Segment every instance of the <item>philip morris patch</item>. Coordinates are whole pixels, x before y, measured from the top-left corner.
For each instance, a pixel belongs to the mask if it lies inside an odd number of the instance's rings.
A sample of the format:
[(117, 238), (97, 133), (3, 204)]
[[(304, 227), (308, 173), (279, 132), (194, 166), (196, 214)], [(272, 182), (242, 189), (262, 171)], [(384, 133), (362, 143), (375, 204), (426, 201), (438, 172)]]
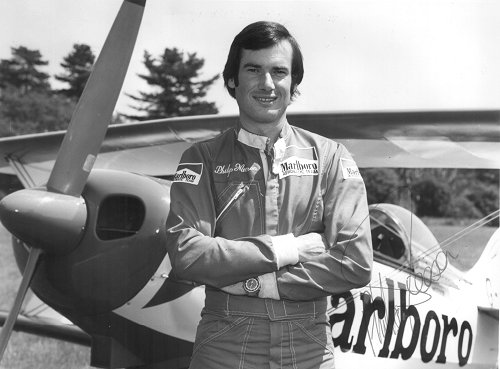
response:
[(354, 160), (350, 159), (342, 158), (341, 157), (340, 162), (344, 179), (362, 179), (361, 175), (357, 166)]
[(198, 185), (203, 171), (203, 163), (180, 163), (177, 170), (176, 174), (174, 175), (173, 182), (186, 183), (194, 185)]

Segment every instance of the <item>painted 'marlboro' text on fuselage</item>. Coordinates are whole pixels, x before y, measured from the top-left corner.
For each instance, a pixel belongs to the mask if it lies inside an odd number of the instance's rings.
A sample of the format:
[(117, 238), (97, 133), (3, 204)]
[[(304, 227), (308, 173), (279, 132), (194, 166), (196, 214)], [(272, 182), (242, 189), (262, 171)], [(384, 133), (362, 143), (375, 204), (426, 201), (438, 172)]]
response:
[[(442, 314), (440, 319), (435, 311), (429, 310), (423, 319), (421, 317), (415, 305), (406, 304), (407, 291), (405, 284), (397, 283), (400, 295), (400, 305), (397, 310), (394, 302), (395, 290), (394, 281), (386, 278), (388, 294), (388, 302), (379, 296), (372, 299), (372, 295), (368, 291), (362, 292), (355, 297), (350, 291), (339, 295), (332, 296), (331, 300), (332, 306), (335, 310), (330, 316), (330, 322), (333, 331), (335, 325), (343, 323), (341, 333), (333, 339), (335, 346), (340, 347), (342, 351), (352, 351), (359, 354), (366, 354), (366, 340), (370, 322), (383, 321), (384, 332), (379, 338), (382, 345), (377, 357), (407, 360), (414, 355), (420, 336), (420, 356), (423, 362), (427, 363), (434, 359), (440, 344), (440, 349), (436, 359), (436, 363), (447, 363), (446, 350), (449, 335), (458, 336), (457, 354), (459, 366), (467, 365), (471, 351), (473, 339), (473, 333), (469, 321), (463, 321), (459, 329), (457, 321), (454, 317), (450, 318), (446, 315)], [(352, 334), (353, 323), (357, 312), (355, 298), (359, 298), (362, 303), (361, 320), (356, 337)], [(337, 311), (340, 304), (345, 305), (342, 312)], [(389, 347), (395, 335), (392, 352)], [(376, 311), (376, 316), (371, 317)], [(405, 341), (403, 339), (406, 331)]]

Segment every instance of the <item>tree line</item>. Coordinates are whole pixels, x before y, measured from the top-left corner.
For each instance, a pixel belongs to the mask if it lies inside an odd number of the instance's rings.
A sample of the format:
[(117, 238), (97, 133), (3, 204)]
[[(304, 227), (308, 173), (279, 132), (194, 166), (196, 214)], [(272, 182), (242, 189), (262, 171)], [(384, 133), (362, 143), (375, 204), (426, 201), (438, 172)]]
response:
[[(468, 219), (479, 220), (499, 210), (499, 171), (494, 169), (468, 169), (422, 168), (417, 169), (397, 168), (362, 168), (361, 172), (367, 188), (368, 200), (369, 204), (380, 203), (390, 203), (400, 205), (410, 210), (420, 217), (433, 217), (455, 219)], [(499, 220), (498, 216), (488, 224), (492, 226), (499, 226)]]
[[(95, 55), (87, 44), (74, 44), (72, 49), (63, 59), (60, 64), (62, 72), (53, 77), (65, 87), (60, 89), (53, 88), (50, 82), (50, 75), (44, 72), (43, 68), (50, 64), (43, 57), (40, 51), (23, 46), (11, 48), (11, 59), (0, 59), (0, 137), (43, 132), (66, 129), (79, 97), (82, 93), (95, 61)], [(205, 61), (194, 53), (185, 53), (176, 48), (166, 48), (160, 56), (154, 56), (145, 50), (143, 62), (147, 72), (138, 76), (147, 82), (153, 92), (138, 91), (137, 95), (126, 93), (135, 102), (132, 108), (137, 114), (128, 115), (119, 113), (114, 116), (113, 123), (120, 123), (127, 119), (142, 120), (188, 115), (215, 114), (218, 110), (214, 102), (205, 101), (207, 91), (220, 76), (216, 75), (205, 80), (199, 78)]]
[[(51, 86), (49, 75), (41, 70), (49, 64), (39, 51), (22, 46), (12, 49), (12, 58), (0, 60), (0, 137), (66, 129), (78, 99), (82, 93), (95, 61), (95, 57), (90, 47), (84, 44), (74, 44), (72, 49), (63, 59), (60, 64), (62, 72), (53, 77), (65, 87), (57, 90)], [(479, 219), (498, 209), (499, 174), (497, 170), (421, 169), (399, 169), (378, 168), (361, 170), (367, 187), (369, 203), (387, 202), (402, 205), (420, 216)], [(194, 53), (185, 53), (176, 48), (165, 48), (162, 54), (154, 56), (145, 50), (143, 58), (146, 73), (138, 75), (150, 86), (150, 91), (140, 91), (135, 94), (127, 93), (134, 103), (132, 107), (136, 114), (128, 115), (116, 114), (113, 123), (120, 123), (126, 120), (141, 120), (190, 115), (215, 114), (218, 110), (214, 102), (205, 101), (208, 90), (220, 76), (216, 75), (204, 80), (199, 77), (205, 61)]]

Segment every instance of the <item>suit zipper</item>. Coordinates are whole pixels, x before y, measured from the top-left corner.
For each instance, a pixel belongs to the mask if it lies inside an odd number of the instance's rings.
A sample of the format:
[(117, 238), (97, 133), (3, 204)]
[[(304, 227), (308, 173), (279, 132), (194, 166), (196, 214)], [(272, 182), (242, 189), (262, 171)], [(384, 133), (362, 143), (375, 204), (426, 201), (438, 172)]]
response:
[(241, 183), (239, 188), (235, 193), (230, 199), (229, 201), (222, 210), (219, 214), (216, 219), (217, 222), (221, 216), (228, 210), (231, 205), (235, 202), (245, 193), (249, 190), (249, 186), (247, 185), (243, 185), (243, 183)]

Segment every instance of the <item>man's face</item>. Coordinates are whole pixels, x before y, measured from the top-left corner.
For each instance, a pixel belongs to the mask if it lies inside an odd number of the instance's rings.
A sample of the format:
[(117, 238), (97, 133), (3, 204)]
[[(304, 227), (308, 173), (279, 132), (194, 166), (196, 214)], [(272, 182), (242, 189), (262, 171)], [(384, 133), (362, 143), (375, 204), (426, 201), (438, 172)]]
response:
[(285, 112), (291, 100), (290, 90), (292, 82), (291, 74), (292, 58), (293, 51), (289, 42), (285, 40), (269, 48), (257, 50), (251, 50), (243, 49), (238, 74), (238, 87), (233, 80), (229, 80), (228, 86), (235, 89), (235, 95), (240, 111), (240, 118), (243, 124), (273, 124), (278, 125), (286, 117)]

